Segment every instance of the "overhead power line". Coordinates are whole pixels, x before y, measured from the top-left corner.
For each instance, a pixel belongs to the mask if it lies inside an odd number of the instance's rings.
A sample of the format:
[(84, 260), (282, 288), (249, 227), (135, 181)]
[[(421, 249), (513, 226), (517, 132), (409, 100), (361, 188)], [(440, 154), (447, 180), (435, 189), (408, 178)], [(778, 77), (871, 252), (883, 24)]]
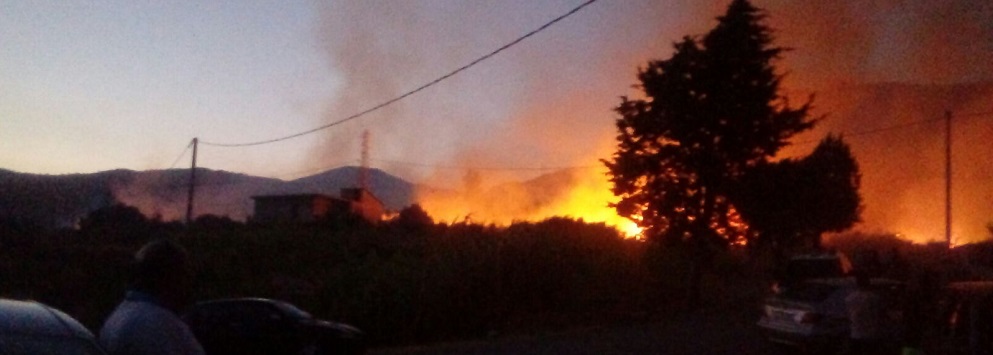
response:
[(544, 30), (558, 22), (576, 13), (582, 9), (597, 1), (598, 0), (588, 0), (564, 14), (555, 18), (541, 26), (506, 44), (489, 53), (482, 56), (440, 77), (418, 87), (399, 96), (393, 98), (360, 112), (339, 120), (311, 129), (297, 133), (281, 137), (270, 139), (251, 142), (237, 143), (221, 143), (205, 141), (199, 141), (202, 144), (219, 147), (239, 147), (259, 145), (273, 143), (298, 137), (317, 132), (352, 120), (356, 119), (383, 108), (414, 94), (437, 84), (488, 59), (505, 50)]
[[(929, 123), (944, 121), (944, 117), (939, 119), (928, 119), (915, 121), (877, 128), (859, 131), (847, 132), (841, 132), (840, 134), (846, 138), (870, 135), (901, 129), (907, 128)], [(822, 140), (819, 139), (801, 141), (792, 144), (799, 145), (818, 143)]]
[[(442, 165), (410, 162), (394, 160), (372, 159), (379, 162), (418, 167), (451, 170), (470, 170), (493, 171), (541, 171), (575, 169), (590, 169), (603, 167), (598, 164), (590, 165), (579, 165), (536, 167), (525, 167), (521, 166), (515, 167), (508, 166), (504, 167), (482, 167), (451, 165)], [(945, 120), (945, 118), (938, 118), (936, 119), (926, 119), (903, 123), (871, 129), (847, 132), (840, 133), (846, 138), (864, 136), (887, 132)], [(954, 117), (970, 117), (993, 116), (993, 111), (981, 112), (959, 114), (954, 115)], [(806, 140), (792, 143), (795, 145), (800, 145), (817, 143), (821, 140)]]
[[(877, 134), (889, 131), (902, 129), (930, 123), (945, 121), (944, 116), (943, 118), (925, 119), (898, 124), (860, 131), (846, 132), (840, 133), (846, 137), (854, 137)], [(983, 112), (977, 112), (958, 114), (953, 114), (953, 117), (957, 118), (993, 116), (993, 111), (987, 111)], [(804, 140), (806, 141), (795, 142), (794, 144), (799, 145), (817, 143), (821, 140)]]
[(939, 119), (930, 119), (922, 120), (900, 124), (861, 131), (858, 131), (844, 134), (847, 136), (852, 137), (870, 135), (889, 131), (907, 128), (911, 127), (935, 122), (944, 121), (944, 117)]
[(186, 154), (188, 152), (192, 145), (192, 141), (191, 141), (180, 154), (166, 170), (173, 169)]

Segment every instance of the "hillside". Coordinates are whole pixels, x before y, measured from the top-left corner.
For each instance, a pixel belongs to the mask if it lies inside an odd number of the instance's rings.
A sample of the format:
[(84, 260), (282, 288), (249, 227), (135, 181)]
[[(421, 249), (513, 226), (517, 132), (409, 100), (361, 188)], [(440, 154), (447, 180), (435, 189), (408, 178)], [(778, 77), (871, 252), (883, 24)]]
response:
[[(189, 170), (183, 169), (139, 171), (117, 170), (86, 174), (52, 175), (29, 174), (0, 169), (0, 222), (47, 229), (72, 227), (78, 220), (93, 210), (115, 203), (122, 203), (138, 207), (145, 215), (170, 220), (181, 220), (185, 215), (188, 192)], [(253, 205), (251, 196), (271, 194), (320, 193), (336, 196), (341, 188), (355, 186), (358, 172), (357, 167), (342, 167), (295, 180), (287, 181), (201, 168), (197, 170), (197, 186), (194, 210), (196, 216), (208, 214), (227, 216), (237, 220), (244, 220), (252, 213)], [(382, 200), (388, 209), (399, 210), (411, 203), (414, 187), (411, 183), (374, 168), (370, 173), (371, 190)]]

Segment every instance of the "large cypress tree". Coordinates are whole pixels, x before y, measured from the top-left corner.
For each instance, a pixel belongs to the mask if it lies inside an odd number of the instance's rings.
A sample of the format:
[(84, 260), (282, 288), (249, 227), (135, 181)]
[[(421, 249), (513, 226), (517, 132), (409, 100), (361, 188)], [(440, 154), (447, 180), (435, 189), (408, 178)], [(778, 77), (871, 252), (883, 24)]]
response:
[(764, 13), (745, 0), (733, 0), (715, 28), (701, 38), (686, 37), (674, 45), (675, 51), (670, 59), (652, 61), (637, 74), (645, 99), (624, 98), (617, 108), (618, 146), (612, 158), (606, 161), (614, 192), (620, 199), (615, 205), (618, 213), (638, 223), (650, 240), (691, 246), (695, 262), (691, 271), (688, 297), (693, 300), (697, 296), (700, 271), (708, 250), (725, 245), (742, 236), (729, 216), (733, 214), (729, 193), (736, 180), (749, 168), (767, 161), (786, 145), (793, 135), (811, 128), (816, 120), (809, 116), (810, 101), (794, 108), (780, 92), (781, 74), (777, 73), (773, 64), (784, 50), (772, 44), (771, 30), (764, 24)]

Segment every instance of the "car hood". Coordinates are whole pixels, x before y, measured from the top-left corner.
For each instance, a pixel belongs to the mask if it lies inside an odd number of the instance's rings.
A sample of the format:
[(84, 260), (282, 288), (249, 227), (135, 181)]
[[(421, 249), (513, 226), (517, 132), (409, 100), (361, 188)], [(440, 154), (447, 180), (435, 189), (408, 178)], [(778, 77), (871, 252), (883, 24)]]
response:
[(359, 329), (353, 326), (347, 324), (323, 320), (312, 319), (305, 321), (306, 325), (331, 331), (343, 337), (359, 337), (363, 335), (363, 332)]

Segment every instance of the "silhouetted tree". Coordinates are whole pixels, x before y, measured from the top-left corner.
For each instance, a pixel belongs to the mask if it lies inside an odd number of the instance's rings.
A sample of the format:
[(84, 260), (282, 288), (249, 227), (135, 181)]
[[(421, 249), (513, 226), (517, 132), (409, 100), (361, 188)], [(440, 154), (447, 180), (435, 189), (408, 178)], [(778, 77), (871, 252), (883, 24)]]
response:
[(786, 249), (805, 245), (819, 248), (821, 234), (825, 232), (839, 232), (849, 228), (860, 219), (861, 208), (860, 185), (860, 175), (858, 165), (848, 146), (841, 138), (829, 135), (815, 149), (811, 155), (799, 160), (786, 159), (775, 163), (763, 163), (747, 170), (732, 196), (732, 201), (751, 229), (760, 236), (754, 243), (759, 247), (770, 247), (778, 256)]
[(135, 207), (119, 203), (117, 203), (97, 209), (91, 212), (80, 221), (79, 225), (82, 230), (106, 227), (112, 227), (116, 228), (132, 226), (145, 225), (150, 221)]
[(415, 203), (401, 210), (397, 219), (397, 223), (401, 226), (408, 228), (420, 228), (429, 226), (435, 223), (430, 216), (420, 205)]
[(150, 231), (153, 223), (146, 217), (135, 207), (119, 203), (116, 203), (111, 205), (99, 208), (91, 212), (79, 222), (79, 230), (85, 234), (94, 235), (109, 239), (140, 240), (148, 239)]
[(825, 232), (839, 232), (849, 228), (859, 221), (862, 208), (862, 200), (859, 193), (861, 176), (858, 164), (849, 147), (841, 138), (830, 135), (823, 139), (811, 155), (803, 159), (802, 163), (807, 180), (811, 181), (810, 201), (805, 205), (806, 217), (803, 222), (805, 227), (802, 232), (813, 239), (815, 246), (819, 246), (821, 234)]
[(735, 181), (750, 167), (763, 163), (778, 152), (793, 135), (811, 128), (815, 121), (808, 116), (810, 101), (799, 107), (790, 106), (787, 99), (779, 94), (781, 75), (776, 73), (773, 63), (784, 49), (772, 45), (771, 31), (763, 22), (764, 14), (745, 0), (734, 0), (714, 28), (701, 39), (686, 37), (674, 45), (675, 51), (670, 59), (653, 61), (637, 75), (646, 99), (623, 98), (616, 110), (621, 116), (618, 120), (617, 152), (606, 162), (614, 192), (621, 199), (614, 205), (618, 213), (638, 223), (652, 240), (688, 245), (693, 255), (688, 300), (697, 299), (702, 268), (712, 248), (723, 246), (742, 235), (729, 218), (733, 208), (727, 196)]
[(797, 216), (801, 214), (805, 204), (809, 199), (812, 187), (804, 182), (801, 164), (797, 160), (787, 159), (772, 163), (762, 163), (750, 169), (738, 182), (738, 186), (731, 199), (744, 220), (748, 223), (750, 230), (759, 236), (751, 241), (750, 247), (758, 249), (765, 248), (772, 248), (778, 259), (781, 251), (797, 244), (801, 241), (796, 237), (799, 232), (800, 224)]

